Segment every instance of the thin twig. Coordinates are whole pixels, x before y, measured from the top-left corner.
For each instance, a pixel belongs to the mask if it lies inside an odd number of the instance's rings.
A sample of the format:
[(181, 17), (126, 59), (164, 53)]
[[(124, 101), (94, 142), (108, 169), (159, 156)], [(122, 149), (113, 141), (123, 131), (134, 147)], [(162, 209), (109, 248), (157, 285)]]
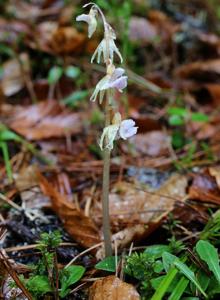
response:
[(99, 243), (85, 250), (73, 258), (65, 267), (66, 268), (73, 264), (78, 258), (91, 251), (94, 249), (98, 248), (98, 247), (102, 246), (103, 243), (101, 243), (103, 242)]

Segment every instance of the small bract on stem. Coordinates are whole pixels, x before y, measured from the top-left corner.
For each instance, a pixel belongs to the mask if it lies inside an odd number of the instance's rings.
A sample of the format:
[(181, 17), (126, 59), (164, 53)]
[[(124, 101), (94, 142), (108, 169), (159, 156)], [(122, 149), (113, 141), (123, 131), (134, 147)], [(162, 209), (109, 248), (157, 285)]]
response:
[(112, 96), (115, 90), (122, 92), (127, 85), (127, 81), (128, 77), (124, 75), (125, 71), (123, 68), (116, 68), (114, 64), (114, 58), (116, 53), (122, 64), (123, 60), (120, 52), (115, 43), (116, 35), (112, 27), (108, 24), (102, 11), (97, 4), (91, 2), (83, 6), (84, 8), (91, 6), (89, 14), (82, 14), (75, 19), (78, 21), (85, 21), (88, 25), (88, 37), (91, 38), (97, 27), (97, 22), (96, 18), (100, 13), (104, 28), (104, 37), (92, 56), (91, 62), (93, 63), (97, 55), (97, 63), (100, 63), (102, 59), (106, 66), (106, 75), (98, 82), (90, 99), (92, 101), (96, 101), (99, 94), (99, 103), (102, 104), (105, 97), (105, 127), (103, 130), (99, 144), (102, 151), (104, 151), (104, 159), (102, 193), (103, 230), (105, 252), (105, 256), (112, 256), (112, 248), (110, 224), (109, 203), (110, 168), (110, 158), (114, 145), (114, 141), (120, 138), (125, 140), (137, 133), (137, 128), (134, 121), (130, 119), (122, 121), (120, 113), (115, 111), (113, 119), (111, 124), (112, 106)]

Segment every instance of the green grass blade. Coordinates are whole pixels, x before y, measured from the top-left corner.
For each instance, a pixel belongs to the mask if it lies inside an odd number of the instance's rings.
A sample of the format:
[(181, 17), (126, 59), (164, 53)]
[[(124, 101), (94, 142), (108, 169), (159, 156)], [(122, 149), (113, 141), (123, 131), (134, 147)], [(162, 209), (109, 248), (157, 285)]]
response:
[(206, 293), (204, 291), (197, 280), (194, 273), (187, 265), (183, 263), (178, 259), (174, 261), (174, 265), (178, 268), (180, 272), (184, 274), (192, 283), (194, 283), (198, 290), (206, 297), (207, 297)]
[(182, 295), (187, 287), (189, 282), (188, 278), (182, 277), (176, 286), (171, 295), (168, 299), (169, 300), (179, 300), (182, 296)]
[(166, 275), (159, 286), (159, 287), (155, 292), (151, 300), (159, 300), (163, 299), (163, 297), (169, 287), (171, 283), (174, 279), (178, 272), (177, 268), (173, 267), (171, 267)]

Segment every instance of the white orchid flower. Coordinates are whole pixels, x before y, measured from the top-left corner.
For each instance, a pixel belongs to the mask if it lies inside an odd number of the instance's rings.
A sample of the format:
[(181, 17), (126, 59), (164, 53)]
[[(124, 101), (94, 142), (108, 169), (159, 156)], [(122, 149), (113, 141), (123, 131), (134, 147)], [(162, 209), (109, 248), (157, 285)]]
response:
[(89, 14), (83, 14), (81, 15), (76, 18), (76, 21), (83, 21), (87, 23), (88, 23), (88, 36), (90, 39), (96, 30), (97, 26), (97, 22), (96, 18), (97, 12), (96, 8), (92, 7), (90, 10)]
[(117, 47), (114, 40), (116, 39), (116, 36), (113, 29), (112, 28), (109, 24), (106, 24), (107, 28), (107, 31), (104, 38), (99, 45), (95, 51), (91, 59), (91, 62), (92, 64), (95, 59), (97, 55), (97, 63), (100, 63), (101, 57), (103, 54), (103, 59), (105, 63), (106, 63), (109, 58), (110, 58), (111, 61), (114, 61), (114, 53), (116, 53), (119, 57), (122, 64), (123, 60), (123, 59), (118, 48)]
[(131, 119), (129, 119), (121, 121), (121, 117), (120, 113), (116, 113), (112, 122), (112, 125), (108, 125), (110, 126), (104, 128), (99, 144), (102, 151), (104, 147), (105, 148), (111, 150), (113, 149), (114, 144), (114, 140), (121, 138), (125, 140), (131, 137), (137, 133), (137, 131), (138, 127), (135, 127), (135, 122)]
[(122, 75), (126, 72), (125, 71), (123, 68), (115, 68), (115, 66), (111, 64), (110, 64), (107, 69), (107, 75), (100, 80), (96, 86), (95, 90), (92, 95), (90, 99), (92, 101), (96, 101), (98, 95), (100, 92), (100, 102), (101, 104), (106, 90), (115, 88), (116, 89), (120, 92), (122, 92), (125, 87), (126, 89), (127, 85), (127, 81), (128, 77)]

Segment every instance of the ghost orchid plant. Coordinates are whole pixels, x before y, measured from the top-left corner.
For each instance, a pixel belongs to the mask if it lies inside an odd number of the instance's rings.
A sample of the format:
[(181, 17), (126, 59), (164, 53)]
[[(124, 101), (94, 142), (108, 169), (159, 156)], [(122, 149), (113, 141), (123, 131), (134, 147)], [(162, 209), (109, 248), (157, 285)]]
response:
[[(99, 95), (99, 102), (101, 105), (105, 98), (105, 127), (103, 130), (99, 144), (101, 149), (104, 153), (103, 184), (102, 200), (103, 222), (103, 231), (105, 251), (106, 256), (112, 256), (111, 230), (110, 227), (109, 204), (109, 188), (110, 166), (110, 155), (114, 145), (114, 141), (121, 138), (124, 140), (131, 137), (137, 133), (137, 128), (134, 121), (132, 119), (122, 120), (121, 115), (119, 112), (114, 111), (113, 106), (113, 97), (115, 89), (116, 90), (123, 93), (123, 89), (127, 87), (127, 77), (123, 68), (116, 68), (114, 64), (114, 59), (116, 55), (122, 64), (123, 60), (120, 52), (115, 43), (116, 39), (116, 35), (114, 30), (107, 22), (102, 10), (95, 3), (91, 2), (82, 7), (90, 7), (90, 10), (88, 14), (82, 14), (75, 19), (78, 21), (85, 21), (88, 25), (88, 37), (91, 38), (97, 27), (97, 18), (99, 14), (103, 22), (104, 32), (104, 37), (92, 56), (91, 61), (93, 63), (97, 56), (97, 63), (101, 63), (102, 59), (106, 66), (106, 75), (98, 82), (90, 99), (92, 101), (96, 101)], [(114, 116), (111, 123), (111, 110)]]

